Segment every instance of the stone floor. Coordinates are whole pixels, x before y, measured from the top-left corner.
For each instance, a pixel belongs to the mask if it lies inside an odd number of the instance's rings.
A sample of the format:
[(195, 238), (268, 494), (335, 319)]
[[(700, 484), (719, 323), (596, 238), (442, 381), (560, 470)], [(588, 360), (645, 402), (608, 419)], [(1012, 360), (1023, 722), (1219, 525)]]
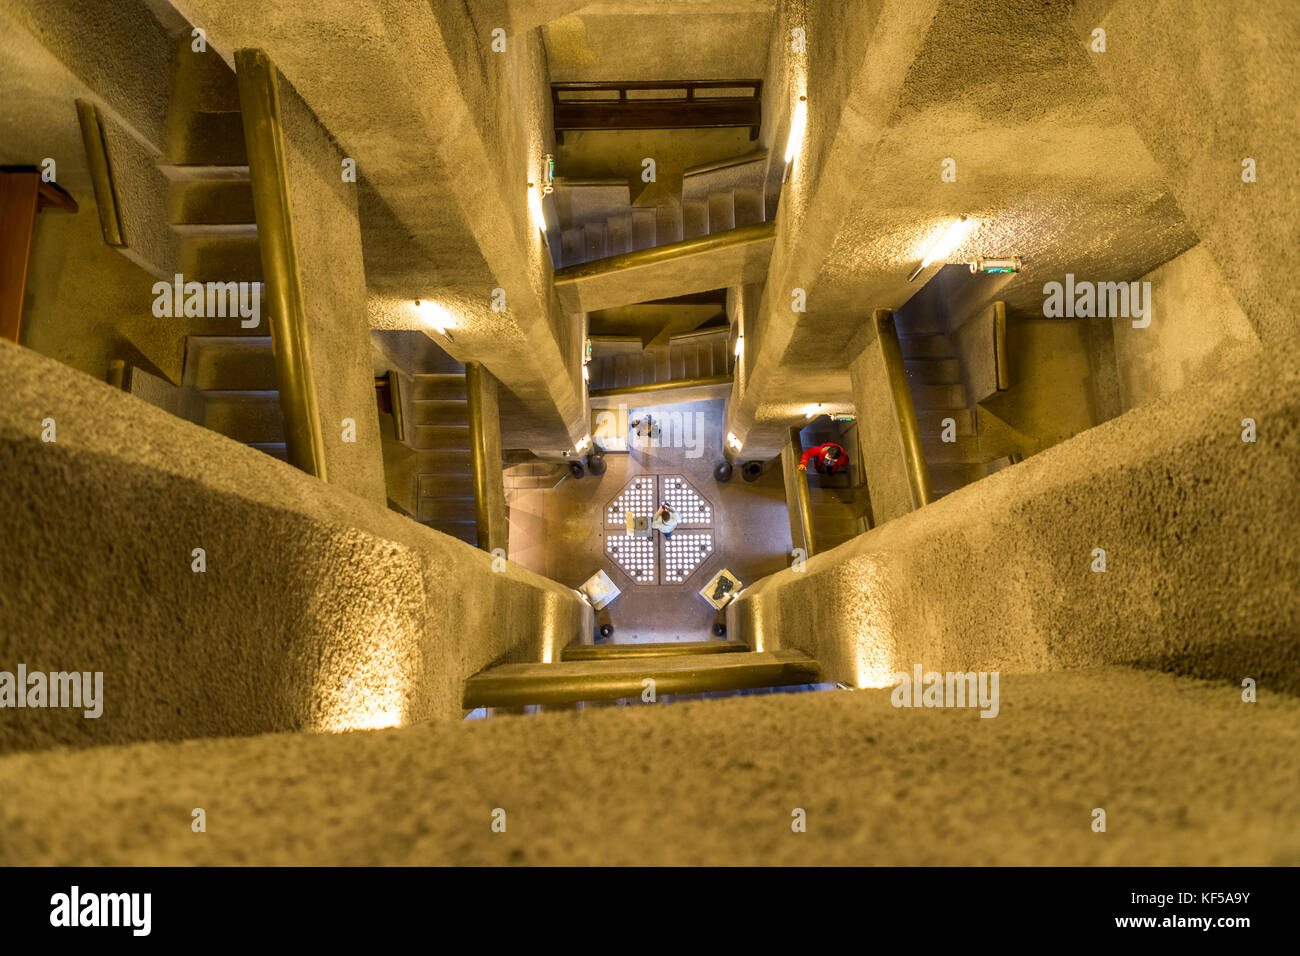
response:
[[(788, 566), (791, 540), (779, 464), (750, 484), (737, 474), (725, 485), (714, 480), (712, 470), (722, 457), (725, 404), (721, 399), (668, 406), (631, 407), (631, 420), (647, 414), (664, 425), (659, 442), (641, 441), (625, 454), (607, 454), (605, 475), (563, 480), (555, 489), (511, 489), (507, 494), (510, 522), (510, 560), (571, 587), (576, 587), (603, 568), (624, 593), (600, 616), (614, 626), (614, 642), (685, 641), (707, 639), (718, 613), (697, 593), (721, 568), (727, 568), (745, 584)], [(712, 506), (713, 553), (680, 584), (637, 584), (607, 556), (605, 534), (619, 531), (606, 525), (606, 507), (632, 478), (641, 475), (682, 475)]]

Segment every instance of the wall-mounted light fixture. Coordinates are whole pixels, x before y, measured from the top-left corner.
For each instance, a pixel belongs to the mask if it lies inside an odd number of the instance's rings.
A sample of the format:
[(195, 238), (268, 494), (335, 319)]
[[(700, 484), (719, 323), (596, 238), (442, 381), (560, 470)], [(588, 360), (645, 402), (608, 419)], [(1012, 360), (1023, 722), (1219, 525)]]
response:
[(824, 403), (816, 403), (805, 407), (803, 411), (808, 420), (814, 418), (823, 413)]
[(989, 274), (1018, 273), (1021, 268), (1021, 261), (1019, 257), (1012, 257), (999, 259), (978, 259), (970, 262), (969, 267), (972, 274)]
[(807, 96), (801, 95), (796, 104), (792, 117), (785, 153), (785, 168), (782, 181), (784, 183), (792, 161), (799, 151), (802, 144), (806, 129), (807, 117)]
[(740, 359), (743, 357), (744, 347), (744, 336), (738, 334), (734, 348), (734, 355), (736, 359)]
[(554, 170), (555, 162), (552, 154), (546, 154), (544, 158), (542, 177), (542, 194), (547, 195), (552, 194), (554, 187)]
[(743, 444), (740, 439), (737, 438), (734, 433), (729, 432), (727, 436), (727, 444), (734, 450), (738, 452), (741, 450)]
[(958, 246), (974, 222), (963, 215), (950, 226), (937, 241), (933, 243), (920, 264), (914, 272), (909, 276), (908, 281), (912, 281), (933, 262), (944, 259)]
[(454, 338), (448, 329), (450, 325), (451, 315), (449, 311), (442, 306), (430, 301), (416, 299), (415, 304), (416, 310), (424, 323), (446, 338), (450, 342), (454, 342)]

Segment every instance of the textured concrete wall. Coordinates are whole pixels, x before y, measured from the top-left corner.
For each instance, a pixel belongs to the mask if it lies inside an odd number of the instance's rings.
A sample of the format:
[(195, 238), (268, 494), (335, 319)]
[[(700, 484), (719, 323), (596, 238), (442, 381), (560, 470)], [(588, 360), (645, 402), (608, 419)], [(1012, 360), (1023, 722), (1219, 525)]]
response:
[[(341, 174), (343, 154), (288, 82), (280, 78), (280, 106), (285, 148), (285, 173), (307, 329), (309, 350), (324, 437), (326, 472), (329, 482), (381, 505), (385, 500), (382, 450), (374, 385), (366, 304), (366, 285), (355, 183), (344, 182)], [(343, 419), (355, 422), (355, 442), (343, 442)]]
[[(0, 711), (0, 749), (246, 734), (275, 730), (347, 729), (459, 716), (463, 679), (497, 660), (544, 660), (589, 626), (589, 608), (569, 590), (511, 565), (494, 574), (491, 556), (209, 431), (199, 428), (33, 352), (7, 344), (0, 348), (0, 376), (8, 395), (0, 416), (0, 463), (10, 504), (1, 514), (0, 670), (104, 671), (104, 714), (96, 720), (66, 709)], [(57, 441), (42, 442), (42, 421), (54, 418)], [(206, 550), (206, 571), (193, 571), (194, 548)]]
[(1199, 245), (1141, 278), (1151, 283), (1150, 326), (1135, 329), (1130, 319), (1114, 319), (1113, 326), (1120, 395), (1125, 411), (1171, 393), (1187, 385), (1216, 377), (1233, 365), (1260, 354), (1261, 347), (1258, 334), (1228, 288), (1215, 261), (1204, 245)]
[[(1270, 693), (1244, 704), (1236, 687), (1121, 669), (1085, 673), (1002, 676), (999, 717), (983, 720), (968, 708), (894, 709), (887, 691), (782, 695), (524, 716), (330, 736), (288, 735), (13, 755), (0, 759), (0, 863), (27, 865), (372, 865), (376, 864), (691, 865), (1295, 865), (1300, 862), (1300, 806), (1293, 797), (1300, 761), (1295, 744), (1300, 702)], [(196, 836), (189, 828), (194, 807), (207, 810), (208, 832)], [(806, 810), (807, 832), (791, 834), (792, 809)], [(498, 806), (508, 814), (506, 833), (493, 832), (489, 824)], [(1095, 807), (1107, 811), (1107, 832), (1091, 832)]]
[[(797, 647), (818, 658), (833, 677), (848, 683), (877, 686), (894, 672), (913, 668), (1031, 671), (1119, 663), (1237, 681), (1251, 676), (1272, 689), (1300, 692), (1300, 545), (1294, 530), (1300, 522), (1300, 363), (1294, 346), (1264, 362), (1247, 362), (1224, 377), (1118, 417), (810, 560), (804, 573), (784, 571), (755, 583), (729, 610), (729, 632), (764, 648)], [(1242, 421), (1249, 416), (1259, 426), (1256, 443), (1242, 441)], [(1106, 571), (1093, 572), (1097, 548), (1106, 550)]]
[[(1295, 105), (1295, 91), (1300, 80), (1300, 16), (1293, 0), (1255, 0), (1247, 4), (1227, 4), (1214, 0), (1089, 0), (1075, 7), (1073, 22), (1078, 38), (1087, 43), (1095, 27), (1107, 30), (1107, 52), (1088, 54), (1094, 69), (1116, 97), (1165, 176), (1183, 214), (1220, 267), (1229, 289), (1267, 347), (1293, 339), (1300, 328), (1300, 293), (1293, 278), (1300, 269), (1300, 249), (1295, 240), (1295, 223), (1300, 210), (1295, 142), (1300, 141), (1300, 118)], [(1243, 182), (1243, 158), (1255, 159), (1257, 177), (1254, 183)]]

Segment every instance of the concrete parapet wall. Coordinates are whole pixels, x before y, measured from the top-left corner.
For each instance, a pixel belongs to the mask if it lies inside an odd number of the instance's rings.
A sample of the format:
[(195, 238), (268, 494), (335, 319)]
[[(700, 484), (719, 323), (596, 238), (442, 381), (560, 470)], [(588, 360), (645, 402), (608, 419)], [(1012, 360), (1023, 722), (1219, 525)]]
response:
[[(0, 346), (0, 374), (7, 396), (0, 418), (0, 472), (6, 476), (6, 506), (1, 512), (0, 671), (103, 672), (103, 716), (87, 720), (78, 709), (0, 709), (0, 751), (295, 730), (341, 730), (459, 717), (463, 680), (494, 661), (550, 661), (570, 639), (590, 629), (589, 608), (572, 591), (510, 564), (494, 574), (492, 556), (297, 471), (284, 463), (182, 420), (24, 348)], [(195, 547), (205, 550), (206, 571), (193, 571)], [(42, 441), (45, 419), (54, 419), (55, 442)]]
[[(1225, 375), (1127, 413), (809, 560), (803, 573), (787, 570), (755, 583), (729, 610), (729, 633), (764, 650), (792, 646), (820, 659), (829, 677), (860, 686), (883, 686), (898, 669), (1041, 671), (1104, 664), (1126, 664), (1213, 679), (1255, 678), (1263, 686), (1300, 694), (1300, 451), (1300, 365), (1294, 345), (1261, 361), (1249, 361)], [(1257, 442), (1241, 439), (1245, 418), (1256, 420)], [(1105, 572), (1094, 571), (1094, 549), (1105, 549)]]

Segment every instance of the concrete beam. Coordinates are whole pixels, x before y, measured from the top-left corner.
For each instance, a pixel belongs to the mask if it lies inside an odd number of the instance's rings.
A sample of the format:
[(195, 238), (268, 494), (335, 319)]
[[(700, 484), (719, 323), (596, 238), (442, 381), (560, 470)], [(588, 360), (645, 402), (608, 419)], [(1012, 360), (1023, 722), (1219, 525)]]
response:
[[(1247, 4), (1224, 4), (1210, 0), (1104, 0), (1078, 4), (1071, 22), (1098, 76), (1107, 86), (1155, 160), (1187, 220), (1222, 271), (1229, 287), (1266, 348), (1294, 338), (1300, 330), (1300, 292), (1293, 278), (1300, 269), (1300, 248), (1294, 226), (1300, 217), (1295, 144), (1300, 141), (1300, 120), (1294, 94), (1300, 83), (1300, 18), (1291, 0), (1260, 0)], [(1106, 52), (1091, 51), (1093, 29), (1105, 30)], [(1254, 160), (1255, 182), (1243, 182), (1243, 160)]]

